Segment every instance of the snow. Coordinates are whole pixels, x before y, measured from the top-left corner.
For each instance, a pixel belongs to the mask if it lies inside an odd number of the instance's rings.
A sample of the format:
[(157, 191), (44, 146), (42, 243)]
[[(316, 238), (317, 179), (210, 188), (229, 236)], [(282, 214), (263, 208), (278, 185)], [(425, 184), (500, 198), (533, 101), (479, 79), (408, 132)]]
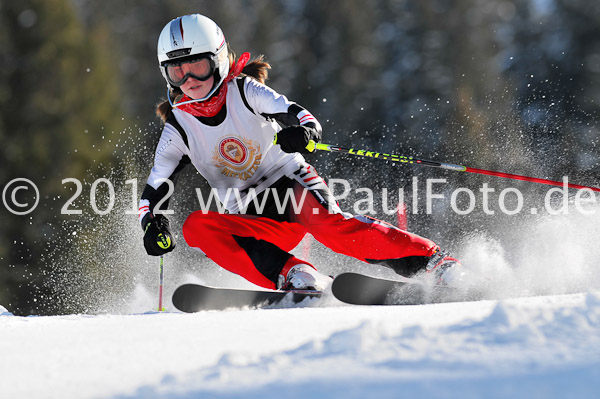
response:
[(334, 398), (393, 397), (530, 398), (597, 397), (596, 386), (600, 370), (600, 292), (592, 291), (580, 293), (414, 306), (365, 307), (344, 305), (329, 296), (321, 300), (307, 301), (296, 307), (203, 312), (185, 315), (174, 311), (121, 315), (79, 315), (36, 317), (16, 317), (0, 306), (0, 398), (295, 398), (318, 397)]
[[(95, 284), (108, 285), (107, 289), (80, 296), (89, 314), (20, 317), (12, 315), (9, 304), (0, 307), (0, 399), (59, 398), (120, 398), (367, 398), (596, 398), (600, 369), (600, 262), (588, 249), (596, 247), (600, 229), (600, 211), (594, 217), (569, 215), (541, 218), (523, 228), (500, 226), (506, 235), (475, 232), (456, 242), (456, 253), (469, 272), (466, 284), (483, 289), (486, 300), (414, 306), (363, 307), (344, 305), (327, 294), (324, 298), (285, 308), (229, 310), (184, 314), (176, 312), (168, 300), (177, 285), (188, 282), (202, 282), (217, 286), (249, 288), (251, 284), (201, 259), (195, 251), (188, 261), (184, 246), (168, 259), (165, 287), (167, 312), (148, 312), (157, 307), (157, 264), (134, 261), (132, 253), (114, 250), (115, 255), (135, 267), (130, 275), (111, 277), (119, 268), (107, 269), (110, 274), (106, 282), (95, 276)], [(331, 255), (331, 251), (313, 243), (309, 259), (330, 274), (351, 271), (398, 277), (390, 270)], [(139, 236), (131, 234), (131, 242), (122, 239), (123, 247), (138, 254)], [(63, 282), (79, 288), (90, 280)], [(107, 264), (123, 265), (117, 261), (106, 260)], [(140, 229), (134, 219), (131, 228)], [(182, 267), (198, 263), (195, 269)], [(80, 265), (89, 259), (82, 256)]]

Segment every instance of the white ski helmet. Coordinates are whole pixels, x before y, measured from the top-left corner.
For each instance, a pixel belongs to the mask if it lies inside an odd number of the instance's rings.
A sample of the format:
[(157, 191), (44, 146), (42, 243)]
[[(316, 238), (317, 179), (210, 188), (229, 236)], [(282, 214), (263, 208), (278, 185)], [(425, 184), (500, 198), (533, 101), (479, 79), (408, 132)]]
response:
[[(229, 73), (230, 64), (228, 55), (227, 44), (223, 32), (214, 21), (200, 14), (192, 14), (176, 18), (169, 22), (163, 29), (158, 39), (157, 54), (161, 71), (170, 89), (180, 86), (171, 79), (167, 71), (168, 65), (178, 65), (184, 62), (188, 62), (198, 59), (207, 58), (210, 62), (211, 71), (216, 80), (212, 89), (205, 98), (196, 100), (201, 101), (209, 98), (220, 86)], [(182, 84), (187, 75), (181, 80)], [(209, 79), (209, 77), (200, 80)]]

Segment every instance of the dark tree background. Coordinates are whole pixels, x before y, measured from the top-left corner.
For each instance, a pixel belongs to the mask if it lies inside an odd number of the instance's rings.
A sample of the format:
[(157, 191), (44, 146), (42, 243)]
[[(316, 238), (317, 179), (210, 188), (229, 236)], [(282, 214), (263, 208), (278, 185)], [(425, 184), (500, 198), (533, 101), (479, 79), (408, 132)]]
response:
[[(505, 0), (352, 0), (324, 1), (312, 0), (178, 1), (0, 0), (0, 144), (3, 166), (0, 170), (0, 189), (15, 177), (32, 179), (40, 190), (40, 206), (30, 215), (17, 216), (0, 207), (0, 304), (17, 314), (45, 314), (87, 310), (72, 299), (87, 292), (79, 286), (68, 291), (63, 276), (75, 273), (87, 276), (86, 284), (93, 285), (104, 279), (112, 244), (105, 237), (135, 236), (125, 258), (142, 252), (140, 231), (123, 231), (115, 220), (88, 216), (89, 200), (81, 196), (72, 207), (85, 210), (81, 216), (61, 214), (61, 209), (75, 188), (61, 179), (76, 178), (84, 182), (84, 193), (90, 194), (90, 183), (102, 176), (117, 180), (135, 177), (142, 188), (160, 129), (153, 107), (167, 92), (156, 62), (156, 41), (162, 27), (174, 17), (199, 11), (221, 25), (234, 51), (264, 54), (273, 66), (269, 85), (311, 110), (323, 124), (325, 142), (392, 152), (460, 164), (560, 180), (563, 174), (582, 184), (597, 185), (600, 172), (598, 118), (600, 95), (600, 2), (580, 0), (509, 1)], [(308, 156), (324, 176), (351, 179), (358, 187), (410, 189), (412, 176), (447, 178), (452, 186), (479, 187), (482, 178), (325, 154)], [(487, 226), (477, 215), (460, 220), (444, 212), (420, 216), (413, 223), (419, 232), (436, 238)], [(74, 247), (85, 247), (96, 255), (74, 262), (62, 262)], [(112, 284), (130, 277), (109, 267)], [(194, 207), (181, 198), (179, 207)], [(195, 186), (206, 186), (196, 175)], [(117, 196), (132, 196), (124, 188)]]

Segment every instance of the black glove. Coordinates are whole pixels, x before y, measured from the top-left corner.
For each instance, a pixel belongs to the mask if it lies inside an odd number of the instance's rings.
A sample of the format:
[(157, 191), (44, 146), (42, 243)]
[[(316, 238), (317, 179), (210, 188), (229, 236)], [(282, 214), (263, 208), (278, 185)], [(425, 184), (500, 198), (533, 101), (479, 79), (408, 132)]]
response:
[(319, 142), (321, 138), (320, 134), (315, 128), (298, 125), (292, 125), (284, 128), (276, 134), (274, 144), (279, 144), (284, 152), (289, 153), (297, 152), (306, 154), (314, 151), (314, 147), (312, 151), (306, 148), (310, 140), (317, 142)]
[(142, 219), (142, 227), (145, 231), (144, 238), (144, 246), (148, 254), (154, 256), (159, 256), (172, 251), (175, 247), (175, 242), (169, 228), (169, 220), (161, 214), (155, 215), (149, 213)]

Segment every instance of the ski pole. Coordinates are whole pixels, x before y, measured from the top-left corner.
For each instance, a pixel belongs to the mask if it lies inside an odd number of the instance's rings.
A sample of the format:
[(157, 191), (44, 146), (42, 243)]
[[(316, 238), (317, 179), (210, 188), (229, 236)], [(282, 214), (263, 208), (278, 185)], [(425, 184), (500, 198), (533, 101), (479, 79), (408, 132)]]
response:
[(164, 272), (164, 256), (160, 254), (159, 263), (159, 294), (158, 311), (164, 311), (163, 304), (163, 294)]
[(520, 175), (475, 168), (453, 164), (421, 159), (410, 156), (405, 156), (378, 152), (366, 150), (359, 150), (351, 148), (345, 148), (329, 144), (317, 143), (311, 140), (306, 148), (310, 151), (318, 150), (344, 153), (357, 156), (373, 158), (396, 162), (434, 167), (449, 170), (494, 176), (543, 184), (563, 187), (564, 186), (575, 189), (588, 189), (593, 191), (600, 192), (600, 188), (557, 181)]

